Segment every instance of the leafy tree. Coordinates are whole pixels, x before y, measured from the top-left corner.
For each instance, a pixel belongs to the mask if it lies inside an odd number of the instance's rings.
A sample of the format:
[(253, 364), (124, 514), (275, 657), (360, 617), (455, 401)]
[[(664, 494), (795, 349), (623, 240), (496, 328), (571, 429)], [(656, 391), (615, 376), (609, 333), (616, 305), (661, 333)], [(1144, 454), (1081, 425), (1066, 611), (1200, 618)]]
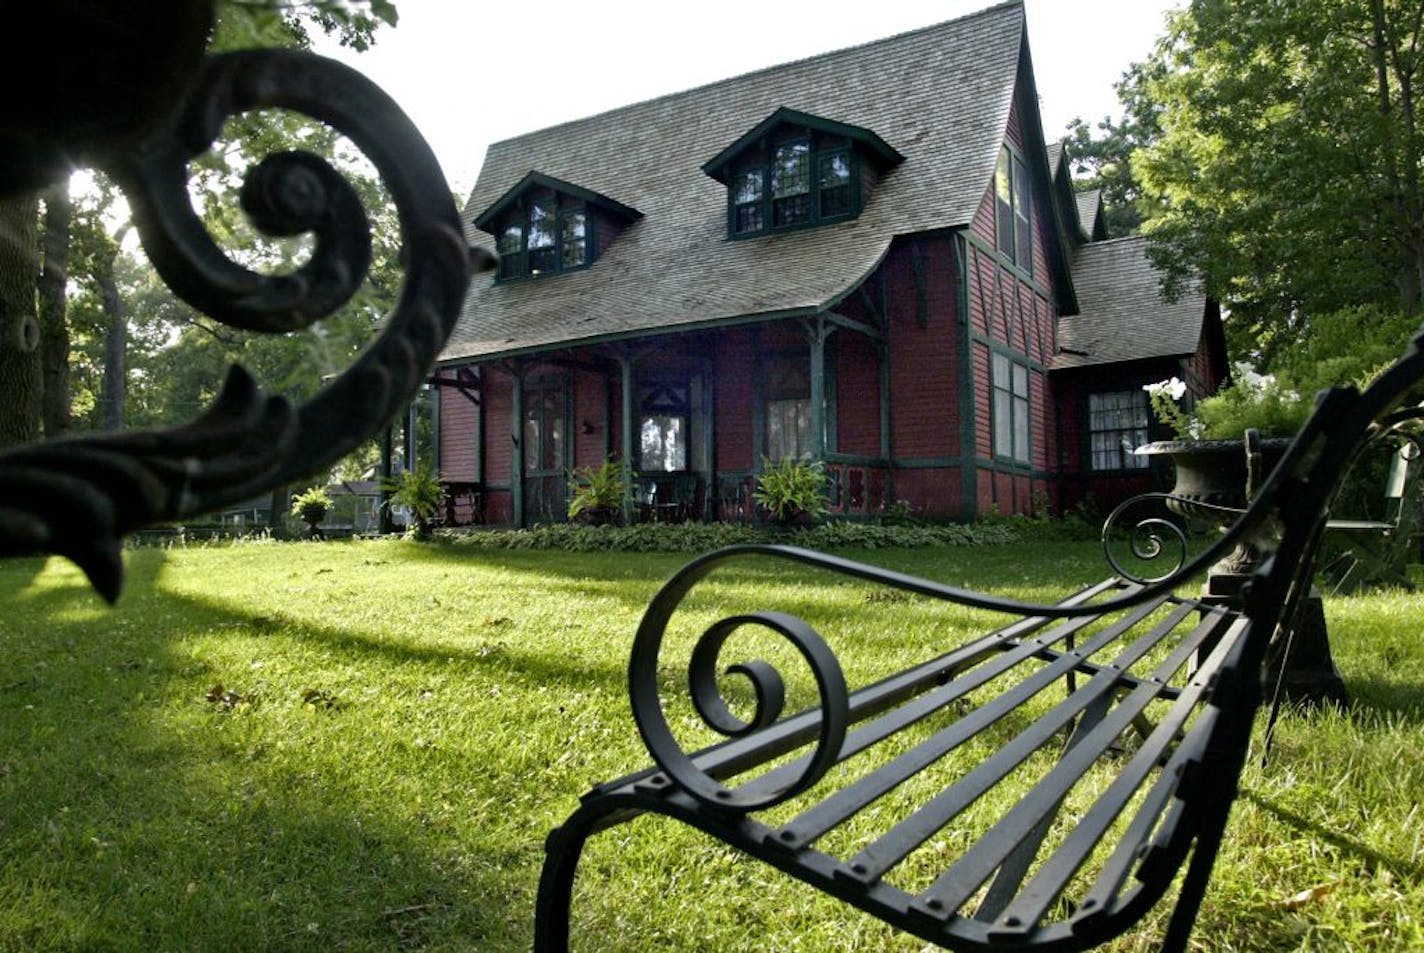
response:
[(1131, 65), (1114, 87), (1124, 111), (1121, 120), (1115, 121), (1109, 115), (1090, 125), (1080, 117), (1070, 122), (1066, 147), (1077, 191), (1102, 190), (1108, 233), (1115, 237), (1136, 234), (1151, 211), (1136, 169), (1135, 156), (1139, 151), (1154, 142), (1160, 134), (1160, 105), (1150, 97), (1148, 79), (1159, 74), (1163, 67), (1159, 59)]
[(41, 330), (42, 400), (42, 421), (45, 436), (56, 436), (67, 430), (70, 424), (69, 351), (70, 344), (67, 320), (67, 289), (72, 212), (68, 181), (55, 184), (43, 192), (44, 214), (41, 248), (42, 262), (37, 284), (38, 314)]
[[(67, 407), (73, 402), (82, 423), (94, 425), (95, 394), (72, 393), (103, 367), (109, 370), (111, 423), (131, 422), (120, 395), (143, 369), (119, 364), (133, 359), (132, 321), (148, 330), (163, 324), (139, 312), (124, 296), (129, 253), (115, 240), (104, 250), (91, 229), (88, 252), (67, 263), (62, 245), (46, 245), (45, 265), (62, 273), (47, 280), (43, 324), (35, 314), (40, 259), (37, 239), (38, 195), (29, 193), (0, 201), (0, 233), (11, 237), (0, 250), (0, 347), (10, 340), (28, 343), (14, 352), (0, 351), (0, 447), (37, 438), (42, 405), (45, 409), (47, 433), (59, 433), (67, 423)], [(280, 269), (302, 254), (301, 242), (278, 243), (257, 241), (236, 209), (237, 183), (243, 170), (254, 159), (280, 149), (299, 148), (330, 156), (338, 147), (336, 137), (325, 128), (302, 124), (293, 116), (269, 111), (230, 122), (225, 144), (198, 161), (193, 187), (212, 234), (252, 267)], [(309, 46), (312, 29), (336, 36), (341, 43), (361, 51), (371, 45), (379, 27), (397, 23), (396, 8), (390, 0), (225, 0), (219, 4), (211, 51), (257, 46)], [(72, 328), (62, 305), (66, 300), (64, 270), (101, 303), (107, 294), (108, 310), (88, 308), (87, 327)], [(44, 204), (53, 221), (46, 225), (47, 240), (62, 234), (60, 195)], [(93, 344), (102, 327), (114, 348), (106, 360), (95, 353)], [(39, 336), (29, 333), (42, 327), (45, 358), (41, 366)], [(69, 349), (63, 345), (71, 329), (76, 333)], [(76, 366), (71, 385), (71, 361), (90, 366)], [(188, 324), (198, 323), (189, 312)], [(365, 294), (379, 296), (382, 288)]]
[(1263, 367), (1325, 316), (1361, 304), (1418, 314), (1424, 282), (1424, 221), (1419, 174), (1424, 148), (1416, 118), (1423, 4), (1401, 0), (1196, 0), (1176, 15), (1146, 71), (1143, 93), (1158, 108), (1161, 136), (1133, 155), (1133, 166), (1156, 208), (1144, 229), (1154, 240), (1154, 259), (1168, 271), (1171, 291), (1199, 277), (1206, 291), (1229, 307), (1228, 334), (1237, 353), (1253, 353)]

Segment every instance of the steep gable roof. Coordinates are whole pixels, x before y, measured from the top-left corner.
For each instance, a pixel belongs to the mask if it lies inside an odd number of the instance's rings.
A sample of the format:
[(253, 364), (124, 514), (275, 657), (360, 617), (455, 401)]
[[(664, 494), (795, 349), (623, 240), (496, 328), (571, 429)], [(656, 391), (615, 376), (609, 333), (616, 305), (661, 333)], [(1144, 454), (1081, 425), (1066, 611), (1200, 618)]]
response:
[(1072, 270), (1080, 307), (1078, 314), (1061, 318), (1058, 331), (1059, 353), (1052, 362), (1055, 368), (1079, 367), (1104, 363), (1193, 354), (1201, 342), (1207, 313), (1207, 298), (1199, 292), (1185, 292), (1173, 303), (1161, 295), (1160, 275), (1147, 256), (1147, 239), (1137, 236), (1082, 245), (1075, 254)]
[(1104, 215), (1102, 193), (1101, 189), (1094, 189), (1074, 194), (1078, 218), (1083, 232), (1093, 241), (1101, 241), (1108, 237)]
[(486, 231), (485, 226), (491, 224), (524, 193), (531, 188), (545, 187), (575, 197), (604, 210), (619, 220), (634, 221), (643, 214), (610, 198), (568, 182), (531, 170), (492, 205), (473, 219), (474, 227)]
[[(896, 235), (967, 225), (989, 186), (1007, 123), (1025, 39), (1022, 4), (1016, 0), (946, 23), (757, 72), (492, 144), (463, 216), (468, 223), (510, 191), (531, 168), (644, 212), (587, 269), (537, 281), (494, 284), (474, 289), (442, 357), (448, 361), (736, 321), (814, 313), (833, 306), (878, 265)], [(871, 131), (905, 159), (867, 192), (861, 216), (852, 221), (750, 239), (726, 240), (726, 189), (701, 171), (702, 166), (782, 107)], [(492, 245), (493, 236), (472, 230), (473, 240)]]

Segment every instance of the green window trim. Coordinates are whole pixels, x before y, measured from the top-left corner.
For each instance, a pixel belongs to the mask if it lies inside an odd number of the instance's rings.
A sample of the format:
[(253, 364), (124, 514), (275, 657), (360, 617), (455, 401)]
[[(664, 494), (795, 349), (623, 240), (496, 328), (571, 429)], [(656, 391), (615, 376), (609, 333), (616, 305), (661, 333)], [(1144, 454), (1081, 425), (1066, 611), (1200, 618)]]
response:
[(848, 143), (818, 143), (814, 137), (806, 136), (775, 142), (752, 160), (740, 164), (728, 183), (728, 231), (732, 239), (755, 237), (853, 219), (860, 213), (860, 159), (856, 150)]
[(1033, 226), (1030, 182), (1026, 165), (1021, 157), (1003, 145), (996, 166), (994, 187), (995, 195), (996, 251), (1030, 277), (1033, 273)]
[(495, 228), (500, 262), (498, 280), (505, 281), (546, 277), (587, 267), (592, 263), (595, 244), (595, 220), (584, 201), (571, 199), (554, 190), (544, 190), (522, 196), (502, 217)]
[(999, 351), (991, 354), (992, 422), (993, 454), (995, 458), (1021, 464), (1031, 463), (1031, 432), (1030, 371), (1027, 362), (1015, 360)]

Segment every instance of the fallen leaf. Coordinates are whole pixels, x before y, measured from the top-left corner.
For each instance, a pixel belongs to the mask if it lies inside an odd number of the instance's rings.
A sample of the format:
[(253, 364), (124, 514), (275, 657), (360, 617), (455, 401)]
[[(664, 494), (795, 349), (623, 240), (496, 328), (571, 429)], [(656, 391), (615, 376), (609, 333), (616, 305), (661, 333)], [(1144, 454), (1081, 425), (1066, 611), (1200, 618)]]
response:
[(1316, 885), (1301, 891), (1289, 898), (1278, 903), (1279, 908), (1289, 910), (1296, 910), (1308, 904), (1319, 901), (1331, 894), (1339, 884), (1339, 881)]

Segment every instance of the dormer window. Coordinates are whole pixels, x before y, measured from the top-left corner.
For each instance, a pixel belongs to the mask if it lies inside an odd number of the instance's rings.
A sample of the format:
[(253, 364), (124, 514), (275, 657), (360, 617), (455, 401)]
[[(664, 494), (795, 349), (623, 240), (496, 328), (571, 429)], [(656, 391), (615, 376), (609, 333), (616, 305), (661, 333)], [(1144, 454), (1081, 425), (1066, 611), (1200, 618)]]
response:
[(640, 212), (604, 196), (533, 171), (474, 221), (475, 226), (494, 233), (500, 260), (498, 276), (500, 280), (546, 277), (587, 267), (595, 261), (599, 248), (606, 248), (622, 229), (641, 216)]
[(529, 196), (505, 212), (498, 227), (497, 249), (500, 255), (499, 278), (504, 279), (542, 276), (583, 267), (589, 260), (587, 212), (583, 203), (547, 190)]
[(867, 183), (903, 158), (871, 131), (781, 108), (702, 167), (706, 173), (728, 186), (728, 232), (733, 239), (853, 219), (859, 215)]

